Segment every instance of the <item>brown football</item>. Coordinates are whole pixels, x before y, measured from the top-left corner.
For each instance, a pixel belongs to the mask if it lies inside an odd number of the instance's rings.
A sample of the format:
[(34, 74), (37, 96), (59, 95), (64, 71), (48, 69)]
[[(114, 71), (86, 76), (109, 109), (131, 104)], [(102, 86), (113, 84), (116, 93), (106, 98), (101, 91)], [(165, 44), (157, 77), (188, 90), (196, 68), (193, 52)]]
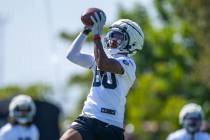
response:
[[(103, 12), (104, 14), (105, 16), (105, 14), (101, 9), (97, 8), (89, 8), (87, 9), (82, 13), (81, 18), (82, 23), (87, 26), (92, 26), (93, 24), (93, 22), (92, 22), (90, 17), (92, 16), (95, 17), (94, 14), (96, 11), (98, 13)], [(100, 15), (99, 13), (99, 17), (100, 19)]]

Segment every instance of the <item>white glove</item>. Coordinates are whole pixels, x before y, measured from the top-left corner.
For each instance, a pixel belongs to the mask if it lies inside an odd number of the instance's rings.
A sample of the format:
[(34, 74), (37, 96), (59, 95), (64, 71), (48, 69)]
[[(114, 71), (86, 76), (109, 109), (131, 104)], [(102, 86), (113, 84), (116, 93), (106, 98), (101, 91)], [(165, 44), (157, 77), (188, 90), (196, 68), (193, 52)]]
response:
[(94, 13), (95, 17), (95, 19), (92, 15), (91, 18), (92, 22), (94, 23), (91, 29), (94, 36), (95, 35), (101, 35), (103, 28), (103, 27), (105, 24), (106, 18), (105, 16), (101, 11), (100, 14), (101, 19), (100, 20), (99, 16), (97, 12)]

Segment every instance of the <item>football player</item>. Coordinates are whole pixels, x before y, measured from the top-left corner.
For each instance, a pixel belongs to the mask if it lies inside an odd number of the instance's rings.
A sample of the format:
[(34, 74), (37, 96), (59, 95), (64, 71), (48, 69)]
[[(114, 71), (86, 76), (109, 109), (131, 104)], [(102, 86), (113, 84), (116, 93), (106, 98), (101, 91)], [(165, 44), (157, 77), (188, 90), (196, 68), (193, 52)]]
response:
[(34, 103), (30, 96), (24, 95), (19, 95), (15, 97), (14, 97), (10, 103), (9, 106), (9, 120), (10, 122), (8, 123), (0, 129), (0, 140), (39, 140), (39, 132), (37, 128), (33, 123), (33, 118), (35, 114), (36, 110), (35, 104)]
[(91, 88), (84, 105), (81, 115), (72, 123), (70, 127), (63, 135), (59, 140), (124, 140), (124, 131), (123, 126), (126, 97), (128, 93), (136, 78), (135, 74), (136, 66), (134, 60), (130, 56), (141, 50), (143, 46), (144, 39), (144, 35), (142, 30), (139, 25), (131, 20), (127, 19), (121, 19), (113, 23), (110, 28), (104, 39), (104, 44), (102, 44), (101, 34), (103, 27), (105, 23), (105, 17), (103, 13), (99, 14), (95, 13), (95, 18), (91, 17), (94, 24), (91, 28), (93, 34), (94, 52), (94, 57), (89, 54), (85, 54), (81, 52), (82, 44), (85, 40), (87, 36), (90, 31), (88, 27), (85, 27), (83, 31), (77, 37), (73, 42), (67, 56), (68, 60), (83, 67), (91, 69), (94, 75), (92, 84)]
[(210, 140), (210, 138), (209, 134), (205, 132), (201, 132), (200, 130), (203, 118), (204, 117), (203, 112), (201, 106), (194, 103), (192, 103), (185, 105), (181, 110), (179, 116), (179, 121), (183, 128), (172, 133), (168, 136), (167, 140)]

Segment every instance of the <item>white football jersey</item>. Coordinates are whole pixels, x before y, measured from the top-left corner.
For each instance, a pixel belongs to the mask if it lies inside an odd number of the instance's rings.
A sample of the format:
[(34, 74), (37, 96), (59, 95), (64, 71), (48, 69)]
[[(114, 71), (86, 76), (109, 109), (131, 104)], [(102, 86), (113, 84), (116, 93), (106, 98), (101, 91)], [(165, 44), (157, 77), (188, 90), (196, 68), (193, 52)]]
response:
[(130, 89), (134, 82), (136, 77), (135, 73), (136, 69), (136, 66), (133, 60), (129, 57), (122, 55), (114, 55), (116, 56), (112, 59), (116, 59), (122, 66), (124, 70), (124, 74), (120, 75), (121, 74), (115, 74), (113, 73), (100, 71), (97, 67), (96, 64), (91, 68), (93, 72), (93, 80), (91, 89), (84, 106), (83, 109), (82, 114), (84, 114), (90, 117), (96, 118), (104, 122), (123, 128), (124, 112), (125, 111), (126, 97), (128, 93), (129, 89)]
[(178, 130), (172, 133), (168, 136), (167, 140), (210, 140), (210, 137), (208, 133), (204, 132), (198, 132), (193, 135), (188, 133), (187, 132), (185, 129), (182, 129)]
[(0, 140), (39, 140), (39, 132), (36, 126), (34, 125), (28, 126), (30, 127), (26, 127), (19, 125), (12, 125), (9, 123), (8, 123), (0, 129)]

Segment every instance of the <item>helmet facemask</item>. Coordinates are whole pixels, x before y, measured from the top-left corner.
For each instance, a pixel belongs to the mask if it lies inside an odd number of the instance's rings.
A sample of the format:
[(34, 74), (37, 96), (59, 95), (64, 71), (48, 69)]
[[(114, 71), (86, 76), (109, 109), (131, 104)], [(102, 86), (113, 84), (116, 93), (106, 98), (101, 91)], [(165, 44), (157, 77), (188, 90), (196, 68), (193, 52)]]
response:
[(189, 114), (187, 114), (184, 118), (183, 122), (183, 126), (187, 131), (187, 132), (192, 134), (197, 132), (200, 131), (201, 124), (202, 122), (202, 118), (200, 114), (195, 113), (191, 114), (193, 113)]
[(33, 115), (31, 113), (32, 110), (30, 106), (28, 105), (20, 105), (16, 107), (15, 106), (14, 113), (14, 117), (18, 123), (23, 124), (25, 124), (31, 121), (32, 121)]
[(127, 53), (127, 50), (126, 52), (125, 48), (128, 44), (129, 40), (129, 36), (128, 36), (127, 32), (124, 32), (126, 31), (120, 28), (114, 27), (112, 27), (107, 34), (104, 39), (105, 44), (105, 48), (108, 52), (109, 53), (112, 55), (119, 53)]

